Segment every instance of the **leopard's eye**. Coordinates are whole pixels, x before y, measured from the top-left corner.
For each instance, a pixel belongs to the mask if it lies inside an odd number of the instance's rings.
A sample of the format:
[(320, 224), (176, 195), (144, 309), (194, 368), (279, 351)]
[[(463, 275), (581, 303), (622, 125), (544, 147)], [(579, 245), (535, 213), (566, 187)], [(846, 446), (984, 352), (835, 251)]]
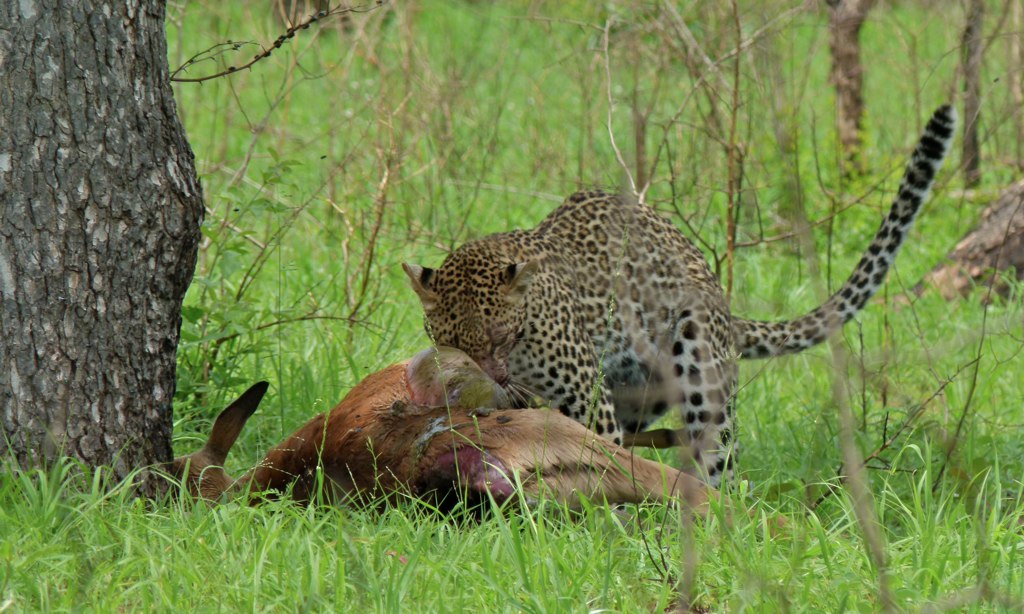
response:
[(522, 330), (519, 330), (514, 333), (515, 334), (503, 331), (501, 335), (495, 335), (492, 342), (494, 348), (504, 351), (508, 351), (524, 338), (525, 334)]
[(506, 326), (499, 324), (494, 327), (489, 335), (492, 348), (500, 348), (507, 347), (510, 342), (514, 341), (513, 337)]

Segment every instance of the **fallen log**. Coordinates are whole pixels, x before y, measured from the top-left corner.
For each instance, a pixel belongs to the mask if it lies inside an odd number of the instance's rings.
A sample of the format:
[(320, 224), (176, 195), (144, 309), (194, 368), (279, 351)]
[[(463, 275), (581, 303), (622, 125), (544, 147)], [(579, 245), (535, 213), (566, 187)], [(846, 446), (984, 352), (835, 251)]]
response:
[(992, 293), (1006, 297), (1010, 289), (1005, 273), (1015, 269), (1015, 279), (1024, 279), (1024, 179), (1008, 187), (994, 203), (985, 209), (978, 224), (968, 233), (946, 257), (944, 261), (935, 266), (912, 290), (918, 296), (931, 286), (937, 289), (946, 300), (967, 296), (975, 287), (992, 285)]

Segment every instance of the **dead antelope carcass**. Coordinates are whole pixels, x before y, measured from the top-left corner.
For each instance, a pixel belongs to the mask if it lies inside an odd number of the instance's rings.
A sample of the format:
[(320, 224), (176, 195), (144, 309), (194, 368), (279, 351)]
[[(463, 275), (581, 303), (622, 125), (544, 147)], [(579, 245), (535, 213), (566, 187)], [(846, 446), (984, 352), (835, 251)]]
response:
[(575, 505), (581, 496), (616, 503), (678, 499), (700, 512), (706, 505), (710, 490), (702, 482), (677, 470), (634, 455), (557, 412), (543, 409), (509, 409), (509, 394), (485, 375), (465, 354), (444, 347), (423, 351), (411, 361), (394, 365), (365, 378), (332, 411), (315, 417), (267, 454), (257, 466), (235, 482), (219, 467), (267, 388), (265, 383), (257, 384), (219, 415), (206, 446), (197, 453), (175, 459), (172, 470), (194, 495), (214, 500), (228, 491), (246, 490), (266, 496), (287, 491), (297, 500), (308, 501), (321, 492), (330, 501), (374, 502), (401, 496), (428, 498), (444, 505), (460, 498), (471, 502), (492, 498), (500, 503), (521, 492), (529, 500), (544, 496)]

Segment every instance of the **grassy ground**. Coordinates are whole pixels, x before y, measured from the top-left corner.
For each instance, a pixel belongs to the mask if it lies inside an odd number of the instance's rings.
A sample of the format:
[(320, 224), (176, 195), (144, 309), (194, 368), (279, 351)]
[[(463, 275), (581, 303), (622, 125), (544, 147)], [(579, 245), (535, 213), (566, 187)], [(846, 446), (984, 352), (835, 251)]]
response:
[[(827, 19), (822, 11), (783, 13), (788, 4), (742, 2), (739, 25), (745, 44), (738, 68), (725, 59), (698, 84), (674, 17), (663, 7), (641, 4), (455, 2), (390, 5), (303, 31), (268, 59), (230, 77), (175, 88), (209, 203), (199, 267), (184, 308), (175, 445), (182, 454), (197, 448), (218, 410), (253, 380), (269, 379), (273, 387), (228, 462), (239, 473), (311, 415), (329, 408), (359, 379), (426, 346), (418, 305), (399, 268), (403, 260), (439, 265), (447, 250), (472, 237), (535, 224), (575, 187), (621, 184), (618, 148), (633, 176), (652, 179), (647, 198), (698, 242), (732, 288), (733, 310), (748, 317), (788, 317), (810, 309), (851, 270), (884, 212), (904, 161), (931, 109), (955, 91), (961, 8), (945, 13), (908, 3), (877, 8), (864, 31), (866, 174), (850, 180), (838, 172), (833, 96), (828, 80)], [(1005, 37), (996, 37), (987, 57), (984, 120), (984, 183), (975, 199), (965, 196), (956, 173), (945, 172), (883, 293), (834, 345), (848, 366), (840, 372), (828, 346), (786, 359), (744, 364), (739, 399), (740, 477), (725, 494), (731, 505), (752, 508), (725, 527), (717, 516), (681, 535), (673, 511), (650, 505), (619, 514), (597, 505), (573, 516), (552, 507), (475, 522), (439, 517), (411, 502), (384, 513), (275, 504), (255, 510), (232, 503), (215, 509), (181, 503), (151, 509), (95, 481), (82, 481), (70, 465), (0, 484), (0, 610), (83, 609), (100, 610), (659, 611), (673, 605), (684, 560), (696, 560), (693, 602), (712, 611), (877, 611), (883, 583), (898, 609), (1013, 610), (1024, 600), (1024, 564), (1019, 558), (1024, 411), (1020, 297), (983, 307), (984, 290), (952, 304), (929, 292), (908, 302), (900, 299), (975, 221), (986, 198), (1011, 180), (1019, 143), (1009, 118)], [(171, 68), (223, 40), (270, 42), (284, 29), (262, 10), (188, 1), (168, 7)], [(854, 506), (837, 479), (841, 456), (836, 398), (851, 406), (881, 537), (874, 548), (864, 541)], [(676, 10), (708, 58), (730, 58), (738, 38), (727, 4), (704, 2)], [(726, 265), (727, 148), (734, 142), (744, 151), (735, 267)], [(259, 48), (237, 42), (238, 48), (190, 67), (187, 76), (200, 76), (249, 59)], [(802, 214), (816, 224), (804, 242), (792, 233)]]

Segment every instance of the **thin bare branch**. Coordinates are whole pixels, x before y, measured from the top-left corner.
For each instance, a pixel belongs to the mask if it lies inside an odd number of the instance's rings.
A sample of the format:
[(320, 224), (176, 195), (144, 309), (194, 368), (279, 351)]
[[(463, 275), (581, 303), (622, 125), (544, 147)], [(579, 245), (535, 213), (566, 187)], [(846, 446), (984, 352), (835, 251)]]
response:
[(337, 7), (327, 10), (321, 10), (292, 25), (270, 45), (265, 47), (250, 60), (239, 65), (232, 65), (218, 72), (200, 77), (179, 77), (178, 75), (199, 63), (207, 61), (212, 61), (230, 51), (239, 51), (243, 46), (258, 45), (251, 41), (236, 42), (228, 41), (214, 45), (208, 49), (194, 55), (172, 72), (170, 78), (170, 82), (193, 83), (199, 83), (223, 77), (249, 68), (270, 56), (288, 40), (293, 38), (298, 31), (308, 29), (311, 25), (329, 17), (350, 13), (364, 13), (374, 10), (383, 4), (383, 0), (378, 0), (372, 5), (366, 5), (354, 7)]

